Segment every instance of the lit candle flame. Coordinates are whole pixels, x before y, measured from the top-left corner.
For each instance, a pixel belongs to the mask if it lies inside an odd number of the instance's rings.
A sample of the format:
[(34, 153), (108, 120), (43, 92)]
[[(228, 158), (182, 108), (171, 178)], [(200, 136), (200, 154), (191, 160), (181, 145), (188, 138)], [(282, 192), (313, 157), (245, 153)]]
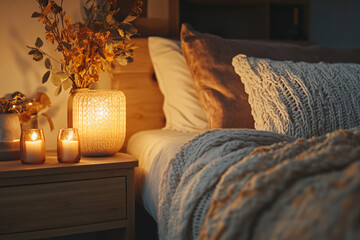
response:
[(38, 137), (36, 132), (33, 132), (33, 134), (31, 136), (32, 141), (35, 141), (37, 138)]

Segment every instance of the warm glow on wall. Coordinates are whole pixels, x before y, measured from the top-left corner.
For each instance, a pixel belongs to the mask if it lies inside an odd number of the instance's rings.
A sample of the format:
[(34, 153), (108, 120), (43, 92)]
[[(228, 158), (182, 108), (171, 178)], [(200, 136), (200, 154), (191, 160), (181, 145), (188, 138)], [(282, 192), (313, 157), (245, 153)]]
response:
[(79, 130), (81, 153), (84, 156), (103, 156), (112, 155), (119, 151), (124, 143), (125, 135), (125, 123), (126, 119), (125, 100), (125, 96), (121, 91), (109, 90), (90, 90), (75, 94), (73, 101), (73, 127)]

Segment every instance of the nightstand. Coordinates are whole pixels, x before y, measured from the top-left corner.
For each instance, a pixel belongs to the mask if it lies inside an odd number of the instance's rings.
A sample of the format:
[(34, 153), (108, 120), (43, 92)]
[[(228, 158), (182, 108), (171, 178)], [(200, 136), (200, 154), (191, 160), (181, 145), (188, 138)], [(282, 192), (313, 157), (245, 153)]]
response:
[(0, 161), (0, 239), (38, 239), (82, 233), (117, 229), (121, 229), (122, 239), (134, 239), (135, 229), (134, 168), (138, 165), (138, 161), (130, 154), (118, 153), (112, 157), (96, 158), (82, 158), (78, 164), (70, 164), (58, 163), (55, 152), (48, 152), (45, 163), (38, 165), (23, 165), (19, 160), (13, 161)]

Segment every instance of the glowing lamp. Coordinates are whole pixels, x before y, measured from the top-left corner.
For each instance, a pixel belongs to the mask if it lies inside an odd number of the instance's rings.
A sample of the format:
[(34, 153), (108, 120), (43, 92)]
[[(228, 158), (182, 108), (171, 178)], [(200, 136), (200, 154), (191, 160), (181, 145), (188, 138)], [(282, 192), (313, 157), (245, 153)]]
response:
[(76, 93), (73, 99), (73, 110), (72, 114), (73, 122), (73, 127), (78, 129), (80, 141), (81, 154), (84, 156), (109, 156), (113, 155), (121, 149), (125, 139), (126, 109), (125, 104), (125, 96), (121, 91), (111, 90), (89, 90)]

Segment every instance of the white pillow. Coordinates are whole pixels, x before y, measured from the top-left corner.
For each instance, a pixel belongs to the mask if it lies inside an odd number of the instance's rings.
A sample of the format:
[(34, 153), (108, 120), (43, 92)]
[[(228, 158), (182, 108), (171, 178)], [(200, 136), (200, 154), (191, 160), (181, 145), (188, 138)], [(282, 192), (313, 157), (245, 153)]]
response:
[(360, 125), (360, 64), (344, 63), (314, 63), (283, 61), (275, 61), (268, 59), (251, 58), (241, 54), (233, 58), (233, 66), (244, 84), (246, 93), (249, 95), (249, 101), (255, 122), (255, 129), (259, 130), (272, 131), (290, 135), (296, 137), (307, 137), (318, 136), (338, 129), (355, 127)]
[(172, 40), (159, 37), (149, 37), (148, 43), (150, 55), (155, 71), (156, 76), (159, 84), (160, 90), (164, 96), (164, 103), (163, 108), (166, 119), (166, 124), (165, 129), (172, 129), (187, 132), (198, 132), (208, 129), (208, 124), (205, 113), (200, 104), (200, 102), (195, 91), (192, 77), (187, 65), (185, 58), (183, 57), (180, 45), (180, 41)]

